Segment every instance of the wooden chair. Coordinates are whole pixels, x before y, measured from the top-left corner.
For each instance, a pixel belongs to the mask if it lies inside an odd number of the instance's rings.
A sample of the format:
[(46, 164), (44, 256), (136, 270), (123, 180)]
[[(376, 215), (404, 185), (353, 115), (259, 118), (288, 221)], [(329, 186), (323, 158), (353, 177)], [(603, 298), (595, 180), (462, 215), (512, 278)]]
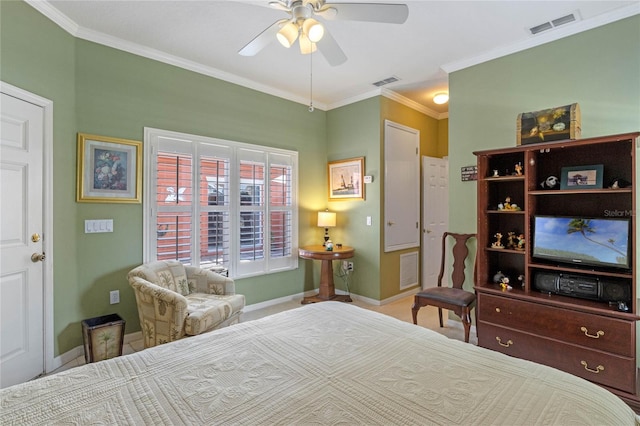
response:
[[(422, 307), (430, 305), (438, 307), (440, 327), (443, 327), (442, 309), (451, 310), (461, 318), (465, 332), (465, 342), (469, 341), (471, 322), (470, 312), (476, 306), (476, 294), (462, 289), (465, 278), (465, 262), (469, 253), (467, 243), (470, 238), (474, 238), (476, 234), (463, 234), (444, 232), (442, 239), (442, 254), (440, 272), (437, 281), (437, 287), (425, 289), (415, 295), (414, 302), (412, 309), (413, 323), (417, 325), (417, 311)], [(452, 250), (454, 262), (451, 280), (452, 287), (442, 287), (442, 281), (445, 271), (445, 261), (447, 257), (446, 244), (448, 235), (456, 240)], [(475, 264), (474, 266), (474, 282), (475, 280)]]

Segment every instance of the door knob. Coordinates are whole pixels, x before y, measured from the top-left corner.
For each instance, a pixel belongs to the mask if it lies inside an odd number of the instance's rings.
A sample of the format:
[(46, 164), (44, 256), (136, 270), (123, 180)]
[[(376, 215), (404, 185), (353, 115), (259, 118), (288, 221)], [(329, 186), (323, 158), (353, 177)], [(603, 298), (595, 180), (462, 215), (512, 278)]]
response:
[(44, 253), (40, 254), (36, 253), (33, 253), (31, 257), (32, 262), (36, 263), (40, 261), (40, 262), (45, 260), (45, 255)]

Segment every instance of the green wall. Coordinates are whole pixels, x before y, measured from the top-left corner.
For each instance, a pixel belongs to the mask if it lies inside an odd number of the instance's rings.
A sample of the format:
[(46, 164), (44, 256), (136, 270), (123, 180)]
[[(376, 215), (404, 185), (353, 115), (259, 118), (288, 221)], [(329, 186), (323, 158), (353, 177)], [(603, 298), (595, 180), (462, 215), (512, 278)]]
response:
[[(139, 329), (135, 298), (126, 280), (126, 272), (142, 262), (142, 205), (75, 203), (76, 133), (81, 132), (142, 141), (145, 126), (295, 150), (299, 153), (299, 197), (300, 211), (299, 243), (303, 245), (317, 242), (318, 228), (314, 226), (315, 212), (326, 205), (326, 127), (327, 113), (319, 110), (309, 114), (306, 106), (73, 37), (23, 2), (1, 1), (0, 6), (1, 52), (0, 77), (3, 81), (51, 100), (54, 104), (54, 205), (54, 356), (81, 345), (81, 320), (113, 312), (125, 318), (127, 334)], [(238, 280), (236, 289), (247, 296), (247, 303), (251, 304), (302, 292), (316, 287), (319, 276), (302, 260), (298, 270)], [(110, 218), (114, 220), (114, 232), (106, 234), (84, 234), (84, 220)], [(109, 305), (109, 290), (120, 289), (121, 304)]]
[[(381, 98), (376, 97), (332, 110), (328, 112), (327, 140), (327, 160), (332, 161), (357, 157), (365, 157), (365, 175), (373, 175), (373, 183), (365, 184), (365, 200), (352, 201), (348, 200), (326, 203), (329, 210), (337, 212), (337, 227), (331, 231), (332, 240), (355, 248), (354, 263), (354, 272), (352, 276), (351, 291), (362, 296), (378, 300), (380, 299), (380, 251), (379, 247), (381, 214), (379, 208), (381, 201), (381, 165), (379, 115)], [(371, 216), (373, 225), (366, 226), (366, 216)], [(336, 287), (344, 289), (343, 283), (336, 279)]]
[[(590, 137), (640, 131), (640, 16), (635, 16), (550, 43), (452, 73), (449, 77), (450, 99), (449, 123), (450, 145), (449, 149), (450, 169), (450, 223), (452, 228), (464, 232), (476, 232), (476, 185), (460, 180), (460, 167), (476, 163), (476, 159), (472, 152), (478, 150), (516, 146), (516, 120), (519, 113), (538, 110), (578, 102), (581, 109), (582, 137)], [(636, 162), (636, 182), (640, 182), (640, 162)], [(640, 241), (640, 225), (637, 230), (636, 241)], [(636, 250), (636, 259), (640, 258), (640, 250)], [(640, 281), (635, 285), (640, 293)], [(640, 328), (637, 341), (640, 345)]]

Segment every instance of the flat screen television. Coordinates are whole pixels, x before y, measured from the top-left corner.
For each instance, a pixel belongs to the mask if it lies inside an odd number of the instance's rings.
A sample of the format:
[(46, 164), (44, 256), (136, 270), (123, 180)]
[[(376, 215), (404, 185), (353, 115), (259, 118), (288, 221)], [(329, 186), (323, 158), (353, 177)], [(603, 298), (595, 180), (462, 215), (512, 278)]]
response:
[(630, 269), (631, 265), (630, 252), (630, 234), (631, 222), (629, 218), (600, 218), (568, 217), (536, 215), (534, 219), (532, 254), (534, 258), (576, 265)]

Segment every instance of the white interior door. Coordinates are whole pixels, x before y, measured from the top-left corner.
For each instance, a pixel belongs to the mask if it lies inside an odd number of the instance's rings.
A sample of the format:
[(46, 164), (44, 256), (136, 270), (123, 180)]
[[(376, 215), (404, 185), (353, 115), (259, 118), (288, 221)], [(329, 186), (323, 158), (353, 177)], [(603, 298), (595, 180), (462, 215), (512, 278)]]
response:
[(423, 231), (422, 288), (435, 287), (440, 268), (441, 255), (441, 240), (448, 227), (448, 160), (446, 159), (423, 156), (422, 160), (423, 178)]
[(45, 371), (44, 338), (44, 277), (42, 261), (37, 256), (43, 255), (43, 169), (44, 111), (41, 107), (2, 93), (0, 115), (0, 326), (0, 384), (2, 388), (34, 378)]

